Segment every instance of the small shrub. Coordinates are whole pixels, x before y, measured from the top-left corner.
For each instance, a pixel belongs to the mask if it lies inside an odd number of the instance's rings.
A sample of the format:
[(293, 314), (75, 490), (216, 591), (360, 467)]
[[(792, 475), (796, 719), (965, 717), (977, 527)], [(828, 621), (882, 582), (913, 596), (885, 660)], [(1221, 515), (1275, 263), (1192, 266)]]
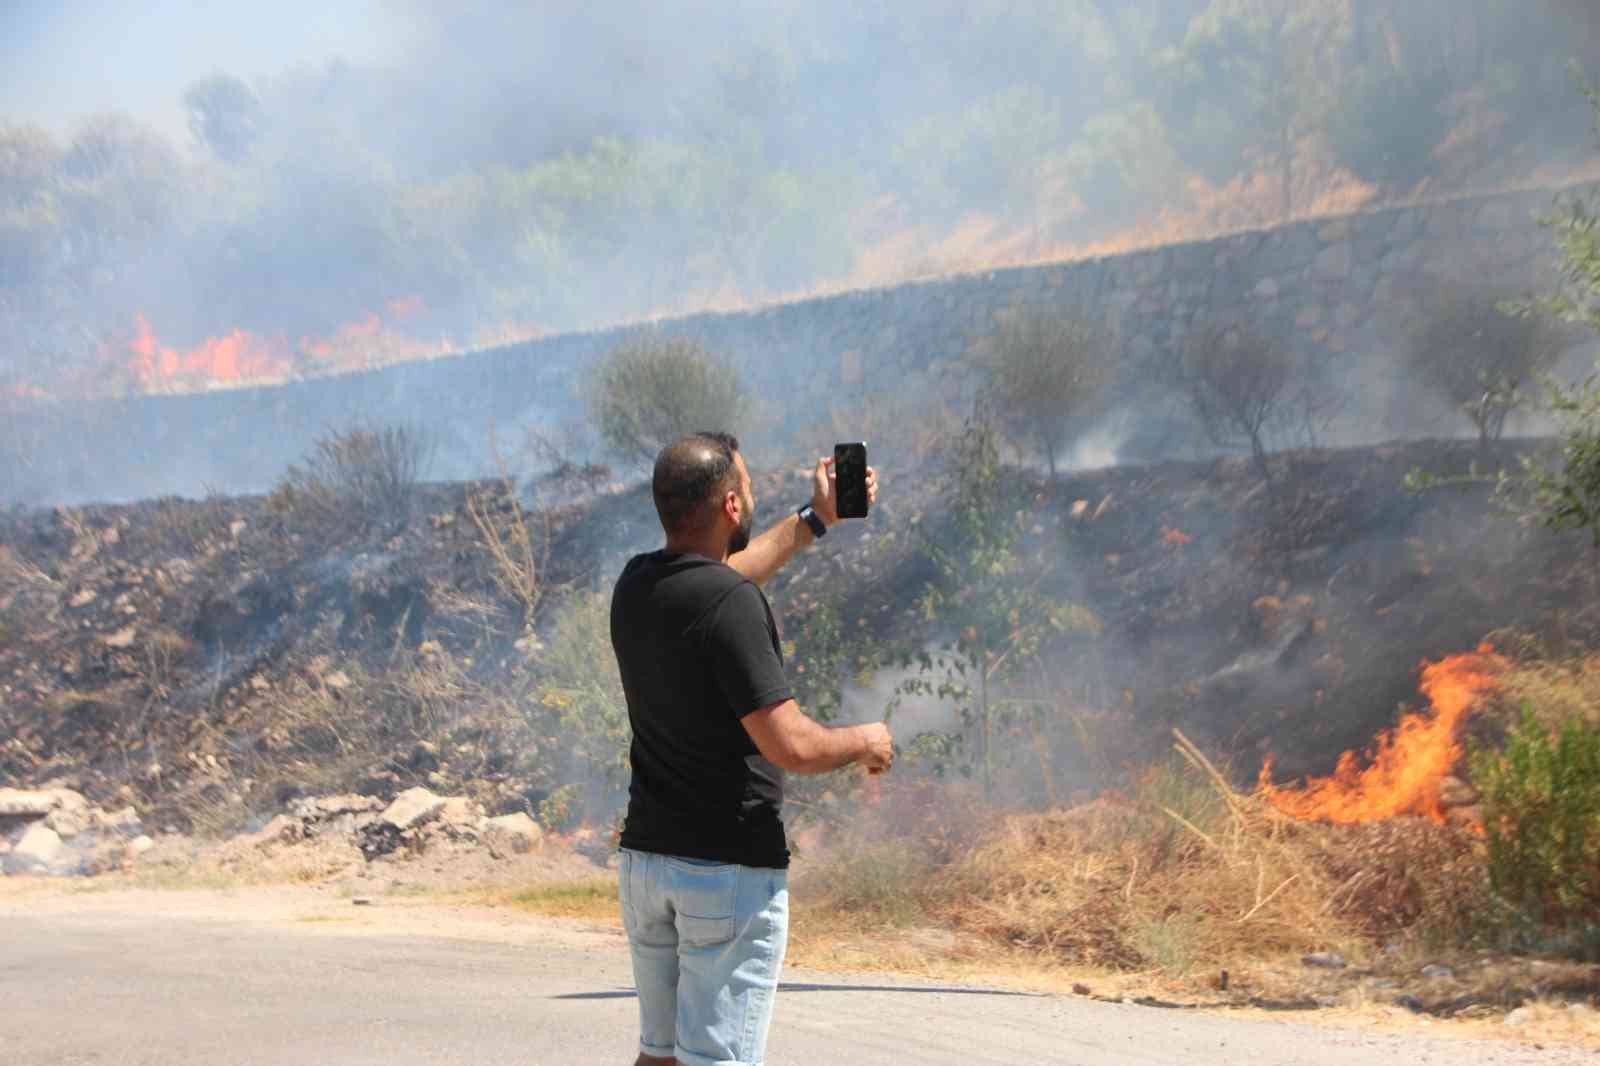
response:
[(503, 596), (518, 603), (521, 609), (523, 630), (531, 630), (539, 604), (544, 594), (545, 572), (549, 548), (548, 524), (541, 514), (531, 515), (521, 506), (513, 479), (504, 476), (498, 484), (483, 488), (468, 488), (465, 506), (479, 534), (479, 543), (490, 562), (490, 579)]
[(1226, 799), (1212, 783), (1193, 771), (1194, 767), (1174, 752), (1164, 760), (1152, 764), (1136, 777), (1134, 784), (1135, 799), (1152, 817), (1130, 824), (1130, 830), (1149, 834), (1152, 841), (1171, 842), (1195, 828), (1216, 825), (1228, 811)]
[(1563, 334), (1542, 316), (1509, 314), (1501, 310), (1501, 300), (1491, 293), (1448, 288), (1418, 296), (1420, 324), (1413, 328), (1408, 353), (1411, 366), (1421, 380), (1442, 395), (1471, 420), (1482, 446), (1501, 439), (1508, 416), (1523, 404), (1523, 390), (1554, 363), (1564, 349)]
[(1203, 948), (1200, 924), (1194, 917), (1180, 912), (1172, 912), (1161, 918), (1137, 917), (1130, 922), (1127, 937), (1128, 944), (1148, 965), (1174, 976), (1186, 976), (1200, 960)]
[(1549, 407), (1560, 423), (1558, 457), (1524, 456), (1520, 478), (1502, 479), (1501, 491), (1513, 501), (1526, 500), (1527, 508), (1546, 527), (1556, 531), (1588, 529), (1593, 546), (1600, 550), (1600, 377), (1592, 376), (1589, 380), (1569, 386), (1552, 386)]
[(270, 509), (295, 523), (317, 540), (329, 542), (372, 531), (389, 531), (404, 525), (409, 518), (415, 492), (431, 449), (424, 431), (406, 424), (373, 428), (357, 427), (334, 432), (317, 439), (308, 457), (284, 471), (269, 500)]
[(1232, 327), (1206, 330), (1186, 340), (1173, 370), (1176, 385), (1211, 442), (1220, 447), (1248, 446), (1263, 478), (1268, 477), (1267, 453), (1276, 436), (1288, 428), (1293, 419), (1296, 407), (1291, 389), (1301, 371), (1296, 356), (1281, 343), (1250, 329)]
[(909, 924), (924, 916), (917, 889), (933, 874), (935, 865), (928, 849), (922, 842), (902, 839), (859, 842), (839, 850), (806, 870), (805, 891), (832, 909), (858, 914), (871, 914), (876, 920), (893, 925)]
[(1600, 730), (1573, 716), (1553, 730), (1544, 726), (1530, 707), (1508, 735), (1502, 751), (1475, 750), (1471, 757), (1472, 777), (1482, 796), (1490, 880), (1497, 895), (1517, 916), (1551, 927), (1600, 935)]
[(538, 805), (539, 819), (545, 827), (553, 831), (562, 831), (573, 827), (581, 820), (582, 810), (582, 787), (572, 782), (558, 787), (548, 794)]
[(208, 542), (225, 539), (229, 534), (229, 526), (234, 517), (229, 499), (213, 489), (208, 491), (202, 500), (189, 500), (176, 497), (166, 497), (158, 500), (150, 522), (152, 533), (159, 543), (179, 545), (190, 551), (197, 550)]
[(1110, 355), (1104, 336), (1086, 320), (1062, 313), (1014, 311), (1004, 316), (996, 333), (985, 340), (981, 367), (990, 399), (1007, 434), (1013, 441), (1033, 449), (1045, 460), (1054, 481), (1058, 455), (1104, 386)]
[(627, 782), (631, 733), (627, 706), (610, 637), (609, 594), (597, 591), (577, 593), (555, 612), (549, 640), (541, 656), (540, 698), (532, 710), (536, 718), (554, 713), (559, 727), (551, 731), (563, 741), (573, 773), (615, 795), (620, 795)]
[(661, 448), (687, 433), (701, 430), (726, 432), (735, 428), (746, 402), (739, 374), (696, 340), (640, 333), (618, 344), (597, 366), (588, 385), (588, 404), (605, 445), (626, 461), (651, 464)]

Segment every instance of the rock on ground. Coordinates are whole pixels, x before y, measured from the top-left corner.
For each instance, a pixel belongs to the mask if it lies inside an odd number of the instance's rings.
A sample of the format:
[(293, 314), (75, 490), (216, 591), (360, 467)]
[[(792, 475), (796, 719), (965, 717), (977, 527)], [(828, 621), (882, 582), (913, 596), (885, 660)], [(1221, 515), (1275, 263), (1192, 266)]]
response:
[(8, 788), (0, 788), (0, 816), (7, 816), (41, 818), (49, 814), (56, 806), (58, 801), (54, 795), (49, 792)]
[(447, 801), (429, 790), (419, 786), (407, 790), (399, 794), (380, 816), (380, 822), (401, 831), (412, 828), (434, 818), (444, 807)]
[(56, 831), (36, 822), (23, 835), (4, 858), (4, 871), (8, 874), (39, 874), (57, 876), (77, 874), (81, 870), (83, 861), (80, 856), (66, 847)]
[(94, 820), (95, 827), (101, 831), (114, 833), (124, 837), (134, 838), (143, 835), (142, 821), (132, 806), (128, 806), (118, 811), (109, 813), (99, 813)]
[(493, 851), (524, 854), (541, 847), (543, 832), (540, 826), (524, 811), (487, 819), (484, 837), (485, 841)]

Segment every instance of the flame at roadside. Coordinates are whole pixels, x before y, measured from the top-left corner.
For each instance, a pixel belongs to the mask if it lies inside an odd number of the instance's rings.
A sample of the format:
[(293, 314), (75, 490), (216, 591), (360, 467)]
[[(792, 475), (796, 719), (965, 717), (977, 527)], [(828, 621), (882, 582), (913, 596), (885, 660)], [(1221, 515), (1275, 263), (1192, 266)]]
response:
[(1508, 662), (1485, 643), (1474, 652), (1453, 655), (1435, 663), (1423, 663), (1420, 688), (1431, 704), (1431, 713), (1406, 713), (1392, 731), (1381, 732), (1364, 761), (1353, 751), (1345, 751), (1331, 776), (1310, 779), (1301, 787), (1276, 787), (1271, 781), (1273, 762), (1268, 758), (1257, 781), (1261, 793), (1278, 810), (1294, 818), (1352, 824), (1413, 814), (1444, 822), (1439, 792), (1441, 779), (1452, 773), (1462, 754), (1458, 729), (1481, 695), (1493, 690)]

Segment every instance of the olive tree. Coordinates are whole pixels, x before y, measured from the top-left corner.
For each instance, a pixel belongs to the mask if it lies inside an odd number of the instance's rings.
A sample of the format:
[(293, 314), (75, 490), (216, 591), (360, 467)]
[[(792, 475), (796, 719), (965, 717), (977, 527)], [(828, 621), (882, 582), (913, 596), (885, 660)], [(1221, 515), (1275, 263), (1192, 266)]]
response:
[(1297, 411), (1295, 387), (1300, 384), (1301, 361), (1286, 344), (1242, 326), (1204, 328), (1184, 339), (1173, 371), (1176, 386), (1212, 444), (1226, 448), (1247, 446), (1263, 478), (1270, 475), (1267, 459), (1269, 444), (1277, 433), (1288, 427)]
[(1422, 299), (1420, 324), (1413, 329), (1408, 354), (1411, 365), (1422, 381), (1445, 397), (1471, 420), (1483, 447), (1502, 438), (1507, 417), (1524, 402), (1524, 390), (1555, 363), (1564, 349), (1563, 333), (1544, 316), (1512, 313), (1502, 309), (1503, 300), (1489, 292), (1447, 287)]
[(1083, 318), (1066, 312), (1017, 310), (1004, 315), (996, 332), (983, 342), (981, 363), (988, 403), (1008, 436), (1022, 448), (1033, 450), (1047, 462), (1052, 480), (1056, 477), (1058, 456), (1076, 428), (1076, 421), (1090, 408), (1104, 386), (1108, 354), (1103, 332)]
[(745, 393), (737, 371), (695, 339), (640, 332), (620, 342), (595, 366), (586, 389), (590, 414), (606, 446), (626, 461), (651, 464), (660, 449), (686, 433), (702, 430), (729, 430), (736, 426), (745, 407)]
[[(1596, 549), (1600, 551), (1600, 371), (1582, 382), (1568, 384), (1548, 382), (1550, 407), (1560, 424), (1560, 455), (1558, 461), (1536, 457), (1525, 460), (1524, 481), (1544, 524), (1554, 529), (1588, 529)], [(1518, 315), (1531, 320), (1540, 315), (1600, 334), (1600, 203), (1579, 198), (1562, 203), (1554, 215), (1544, 221), (1553, 229), (1562, 259), (1561, 279), (1555, 292), (1535, 305), (1518, 308)], [(1600, 131), (1600, 92), (1586, 90)]]

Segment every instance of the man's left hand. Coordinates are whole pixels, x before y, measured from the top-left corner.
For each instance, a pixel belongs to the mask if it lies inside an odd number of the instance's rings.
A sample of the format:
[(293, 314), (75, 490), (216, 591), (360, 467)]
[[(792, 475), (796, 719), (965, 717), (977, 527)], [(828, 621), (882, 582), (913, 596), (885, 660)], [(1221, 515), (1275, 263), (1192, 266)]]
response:
[[(811, 506), (825, 525), (832, 527), (840, 521), (837, 511), (836, 478), (833, 457), (824, 457), (819, 459), (814, 475), (814, 488)], [(866, 483), (869, 507), (876, 501), (878, 485), (875, 469), (869, 465), (866, 472)]]

